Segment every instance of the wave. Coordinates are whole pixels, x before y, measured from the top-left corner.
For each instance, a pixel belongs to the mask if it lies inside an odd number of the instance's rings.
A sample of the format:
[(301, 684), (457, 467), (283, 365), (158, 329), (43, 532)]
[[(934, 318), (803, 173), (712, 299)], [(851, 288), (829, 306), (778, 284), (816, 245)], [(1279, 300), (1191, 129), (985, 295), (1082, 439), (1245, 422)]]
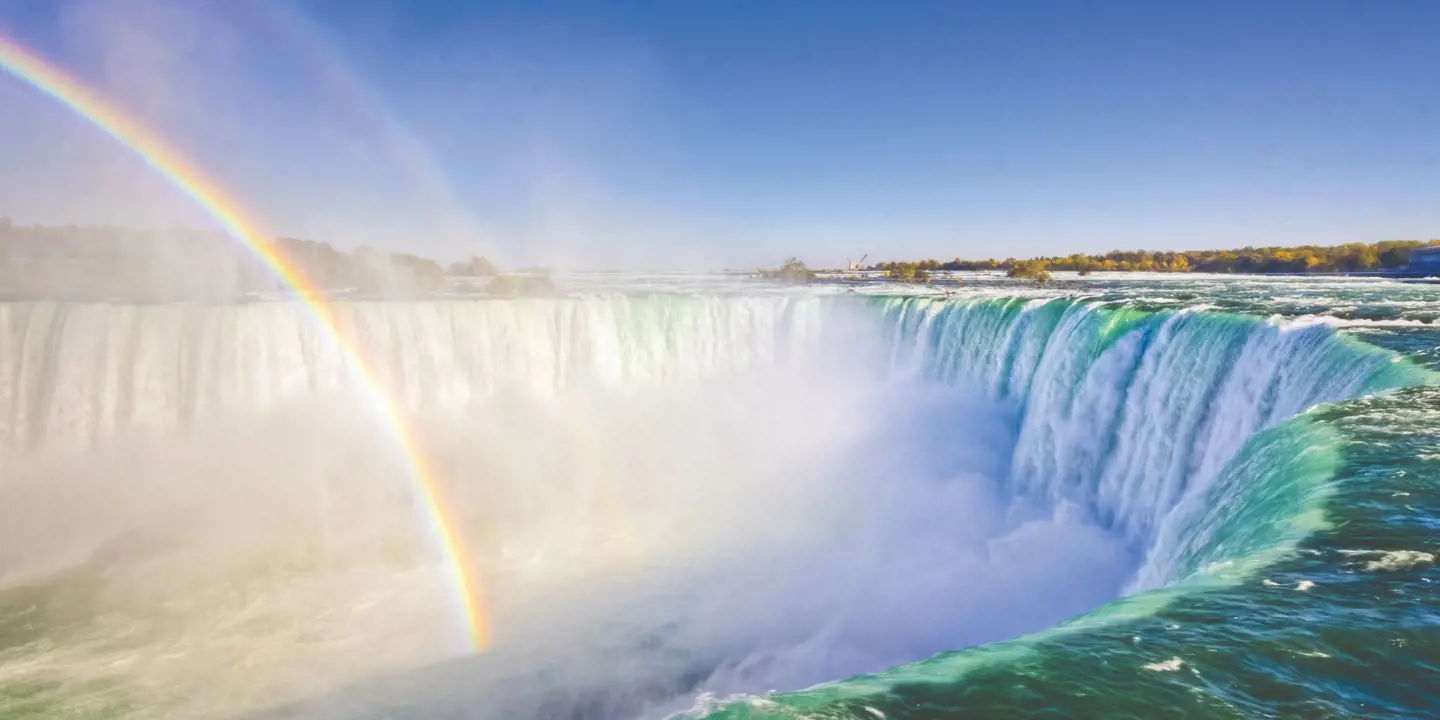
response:
[(1397, 319), (1376, 319), (1344, 318), (1331, 315), (1308, 315), (1295, 318), (1292, 322), (1321, 324), (1339, 328), (1436, 328), (1436, 323), (1429, 320), (1395, 318)]

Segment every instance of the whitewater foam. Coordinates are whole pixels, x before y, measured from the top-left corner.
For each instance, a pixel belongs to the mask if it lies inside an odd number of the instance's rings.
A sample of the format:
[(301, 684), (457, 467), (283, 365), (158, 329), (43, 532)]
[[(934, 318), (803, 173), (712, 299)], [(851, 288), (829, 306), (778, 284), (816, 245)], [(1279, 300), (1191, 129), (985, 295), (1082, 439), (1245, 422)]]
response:
[(1432, 553), (1410, 550), (1401, 550), (1397, 551), (1382, 552), (1379, 558), (1366, 563), (1365, 569), (1369, 571), (1395, 571), (1412, 568), (1422, 564), (1426, 564), (1435, 562), (1435, 557)]
[(1159, 672), (1178, 672), (1184, 664), (1183, 658), (1177, 657), (1173, 657), (1168, 660), (1145, 665), (1143, 669)]

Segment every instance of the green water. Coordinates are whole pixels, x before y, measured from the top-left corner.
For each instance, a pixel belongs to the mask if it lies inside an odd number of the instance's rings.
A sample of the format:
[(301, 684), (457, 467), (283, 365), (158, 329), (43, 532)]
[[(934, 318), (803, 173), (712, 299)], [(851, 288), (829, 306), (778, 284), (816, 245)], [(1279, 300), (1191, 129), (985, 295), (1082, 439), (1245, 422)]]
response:
[[(1440, 617), (1435, 585), (1440, 579), (1433, 562), (1381, 564), (1390, 552), (1434, 552), (1437, 526), (1436, 478), (1440, 478), (1440, 392), (1428, 388), (1346, 403), (1316, 412), (1304, 422), (1322, 428), (1340, 462), (1323, 502), (1325, 520), (1290, 553), (1250, 570), (1231, 584), (1216, 584), (1167, 597), (1141, 616), (1069, 632), (1055, 632), (957, 653), (885, 675), (842, 682), (830, 687), (727, 705), (712, 717), (873, 717), (872, 708), (891, 718), (966, 717), (1172, 717), (1227, 718), (1433, 717), (1440, 712), (1440, 639), (1436, 630)], [(1265, 502), (1291, 503), (1290, 499), (1249, 497), (1246, 502), (1261, 504), (1230, 520), (1248, 531), (1266, 523)], [(1264, 547), (1271, 539), (1252, 536), (1227, 540)]]
[[(1440, 542), (1440, 388), (1419, 387), (1322, 406), (1252, 439), (1206, 498), (1206, 514), (1183, 540), (1191, 557), (1172, 585), (1127, 598), (1064, 626), (1015, 640), (956, 652), (882, 674), (841, 681), (801, 692), (716, 702), (697, 715), (715, 718), (1162, 718), (1440, 717), (1440, 573), (1434, 561)], [(1196, 282), (1153, 280), (1092, 283), (1083, 296), (1117, 310), (1106, 325), (1124, 333), (1136, 319), (1135, 310), (1161, 311), (1201, 304), (1250, 317), (1338, 319), (1349, 339), (1396, 352), (1418, 367), (1440, 368), (1440, 330), (1426, 327), (1440, 319), (1440, 287), (1276, 279), (1239, 284), (1225, 278)], [(1396, 363), (1394, 374), (1376, 385), (1416, 383), (1411, 369)], [(1227, 561), (1207, 565), (1202, 559), (1218, 555)]]

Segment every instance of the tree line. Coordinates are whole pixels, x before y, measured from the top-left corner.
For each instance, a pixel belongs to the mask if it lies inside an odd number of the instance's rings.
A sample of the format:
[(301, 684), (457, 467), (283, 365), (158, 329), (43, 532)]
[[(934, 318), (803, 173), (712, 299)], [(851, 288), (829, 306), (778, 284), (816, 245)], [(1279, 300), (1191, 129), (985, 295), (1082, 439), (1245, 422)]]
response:
[(1440, 238), (1427, 241), (1386, 241), (1329, 246), (1267, 247), (1247, 247), (1238, 249), (1174, 251), (1117, 250), (1102, 254), (1074, 254), (1066, 256), (1044, 256), (1021, 261), (1015, 258), (975, 260), (956, 259), (946, 262), (931, 259), (917, 262), (891, 262), (874, 264), (868, 268), (906, 279), (937, 270), (966, 271), (1020, 271), (1016, 276), (1029, 277), (1039, 270), (1088, 272), (1112, 271), (1251, 273), (1359, 272), (1397, 269), (1406, 267), (1412, 248), (1440, 245)]

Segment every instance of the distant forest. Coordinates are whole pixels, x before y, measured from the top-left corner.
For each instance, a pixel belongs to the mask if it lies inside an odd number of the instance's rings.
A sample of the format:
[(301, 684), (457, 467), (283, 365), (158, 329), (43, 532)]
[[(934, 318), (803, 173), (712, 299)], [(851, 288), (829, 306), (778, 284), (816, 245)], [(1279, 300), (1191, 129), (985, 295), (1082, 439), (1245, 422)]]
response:
[(1113, 251), (1099, 255), (1078, 254), (1018, 260), (1014, 258), (977, 260), (956, 259), (946, 262), (931, 259), (912, 263), (878, 263), (868, 269), (903, 273), (911, 269), (921, 271), (948, 270), (972, 271), (987, 270), (1012, 270), (1018, 265), (1030, 266), (1035, 262), (1052, 271), (1113, 271), (1259, 273), (1352, 272), (1402, 268), (1406, 266), (1411, 248), (1440, 244), (1440, 238), (1427, 241), (1383, 241), (1375, 243), (1354, 243), (1333, 246), (1251, 247), (1229, 250), (1155, 251)]
[[(251, 251), (226, 234), (192, 230), (139, 230), (106, 226), (55, 226), (19, 225), (0, 215), (0, 295), (66, 298), (184, 299), (227, 300), (245, 294), (279, 289), (279, 282)], [(364, 246), (347, 253), (325, 243), (289, 238), (273, 239), (274, 250), (323, 290), (351, 289), (385, 296), (423, 293), (446, 285), (446, 276), (494, 276), (497, 270), (487, 259), (478, 257), (443, 268), (436, 261), (404, 253), (387, 253)]]

